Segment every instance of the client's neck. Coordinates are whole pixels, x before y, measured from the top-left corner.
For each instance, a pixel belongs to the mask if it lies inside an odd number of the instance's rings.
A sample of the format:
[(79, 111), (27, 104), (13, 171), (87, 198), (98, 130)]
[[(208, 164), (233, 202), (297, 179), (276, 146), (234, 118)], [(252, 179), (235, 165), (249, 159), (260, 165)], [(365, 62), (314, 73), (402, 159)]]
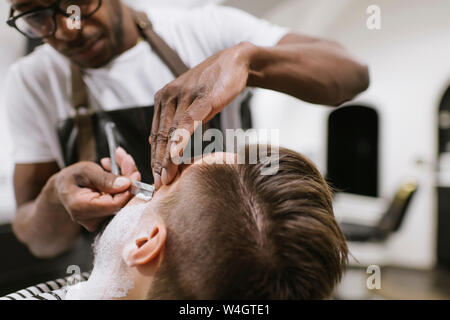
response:
[(135, 284), (133, 288), (129, 289), (125, 297), (115, 298), (112, 300), (146, 300), (148, 295), (150, 285), (146, 282), (147, 279), (143, 279), (143, 281), (141, 281), (135, 282)]
[(163, 253), (162, 251), (157, 260), (146, 265), (139, 267), (134, 267), (129, 269), (128, 271), (132, 278), (133, 278), (134, 286), (128, 290), (126, 296), (114, 299), (115, 300), (147, 300), (150, 292), (155, 274), (161, 263), (163, 258)]

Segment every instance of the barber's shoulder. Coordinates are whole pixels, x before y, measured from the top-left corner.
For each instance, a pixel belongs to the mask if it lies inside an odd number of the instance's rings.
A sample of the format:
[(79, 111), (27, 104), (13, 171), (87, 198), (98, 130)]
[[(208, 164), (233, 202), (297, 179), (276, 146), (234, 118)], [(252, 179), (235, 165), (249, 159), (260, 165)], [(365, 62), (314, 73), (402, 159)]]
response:
[(22, 76), (23, 80), (27, 80), (29, 82), (33, 82), (40, 83), (47, 80), (53, 74), (67, 73), (69, 69), (68, 60), (60, 54), (48, 44), (45, 44), (38, 47), (31, 53), (18, 59), (10, 68), (10, 73)]
[(212, 4), (205, 5), (188, 8), (180, 6), (166, 5), (152, 5), (140, 10), (146, 12), (155, 27), (159, 25), (168, 25), (179, 26), (193, 24), (213, 18), (210, 14), (219, 14), (228, 12), (233, 9), (229, 7)]
[[(181, 51), (181, 56), (185, 46), (194, 46), (199, 45), (203, 47), (208, 47), (213, 40), (210, 35), (214, 34), (215, 24), (219, 23), (216, 18), (219, 16), (224, 16), (230, 8), (212, 4), (202, 6), (190, 8), (167, 6), (155, 6), (146, 10), (146, 12), (152, 22), (155, 31), (159, 34), (171, 45)], [(212, 55), (212, 52), (207, 53)]]
[(192, 41), (205, 42), (219, 50), (223, 49), (221, 46), (223, 37), (227, 37), (230, 31), (230, 25), (239, 24), (246, 23), (251, 16), (247, 13), (237, 8), (214, 4), (208, 4), (206, 5), (190, 8), (175, 9), (149, 12), (149, 15), (154, 22), (155, 30), (163, 33), (171, 30), (173, 34), (182, 34), (191, 38)]

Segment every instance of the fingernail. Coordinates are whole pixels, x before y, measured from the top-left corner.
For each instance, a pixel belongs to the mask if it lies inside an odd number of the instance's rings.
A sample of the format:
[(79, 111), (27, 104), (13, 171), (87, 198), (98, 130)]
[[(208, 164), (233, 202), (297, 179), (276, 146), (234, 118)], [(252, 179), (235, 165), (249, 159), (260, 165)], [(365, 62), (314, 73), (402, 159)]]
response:
[(138, 172), (134, 172), (131, 176), (130, 178), (135, 180), (137, 181), (141, 181), (141, 174)]
[(154, 183), (155, 189), (159, 189), (161, 186), (161, 178), (159, 174), (155, 173), (154, 174)]
[(128, 153), (127, 157), (128, 161), (132, 164), (135, 165), (135, 163), (134, 158), (130, 155)]
[(178, 143), (180, 139), (180, 135), (176, 132), (178, 131), (173, 131), (175, 132), (171, 135), (170, 140), (172, 142)]
[(109, 165), (109, 158), (104, 158), (100, 160), (100, 163), (103, 165), (101, 166), (105, 166)]
[(126, 155), (126, 151), (121, 147), (118, 147), (116, 150), (118, 151), (116, 152), (122, 155)]
[(129, 185), (130, 182), (128, 178), (124, 177), (119, 177), (115, 179), (113, 186), (115, 188), (122, 188), (128, 185)]

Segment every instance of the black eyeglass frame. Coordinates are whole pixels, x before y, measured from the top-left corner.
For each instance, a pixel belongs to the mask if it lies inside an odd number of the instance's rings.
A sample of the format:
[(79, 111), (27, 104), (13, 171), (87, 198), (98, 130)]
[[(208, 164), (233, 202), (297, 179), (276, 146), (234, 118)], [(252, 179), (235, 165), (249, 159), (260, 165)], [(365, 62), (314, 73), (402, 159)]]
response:
[[(72, 16), (63, 11), (60, 7), (60, 3), (64, 0), (58, 0), (53, 4), (49, 6), (45, 7), (38, 7), (32, 10), (27, 11), (20, 14), (16, 16), (13, 16), (15, 10), (11, 6), (9, 17), (6, 22), (9, 26), (15, 29), (26, 37), (32, 40), (40, 40), (51, 37), (56, 33), (57, 28), (56, 15), (61, 14), (66, 17)], [(52, 17), (54, 25), (53, 31), (48, 35), (40, 37), (32, 37), (28, 35), (19, 29), (16, 24), (16, 20), (28, 14), (43, 11), (49, 9), (53, 9), (53, 13)], [(89, 14), (80, 16), (80, 20), (87, 19), (93, 15), (99, 10), (102, 5), (102, 0), (97, 0), (98, 4), (95, 10)]]

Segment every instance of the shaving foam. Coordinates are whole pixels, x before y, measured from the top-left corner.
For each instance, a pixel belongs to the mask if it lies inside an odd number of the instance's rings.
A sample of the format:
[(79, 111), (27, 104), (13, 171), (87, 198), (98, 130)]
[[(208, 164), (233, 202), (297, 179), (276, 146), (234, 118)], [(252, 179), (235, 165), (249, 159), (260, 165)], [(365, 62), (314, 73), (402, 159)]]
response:
[(76, 285), (68, 287), (65, 300), (92, 300), (122, 298), (126, 296), (129, 290), (134, 287), (134, 281), (131, 273), (129, 269), (122, 258), (122, 251), (135, 233), (147, 203), (126, 207), (119, 211), (111, 222), (110, 222), (101, 236), (94, 241), (94, 268), (88, 281), (80, 283)]
[(138, 198), (139, 199), (147, 202), (151, 200), (152, 198), (152, 196), (149, 196), (141, 192), (140, 192), (136, 194), (136, 198)]

